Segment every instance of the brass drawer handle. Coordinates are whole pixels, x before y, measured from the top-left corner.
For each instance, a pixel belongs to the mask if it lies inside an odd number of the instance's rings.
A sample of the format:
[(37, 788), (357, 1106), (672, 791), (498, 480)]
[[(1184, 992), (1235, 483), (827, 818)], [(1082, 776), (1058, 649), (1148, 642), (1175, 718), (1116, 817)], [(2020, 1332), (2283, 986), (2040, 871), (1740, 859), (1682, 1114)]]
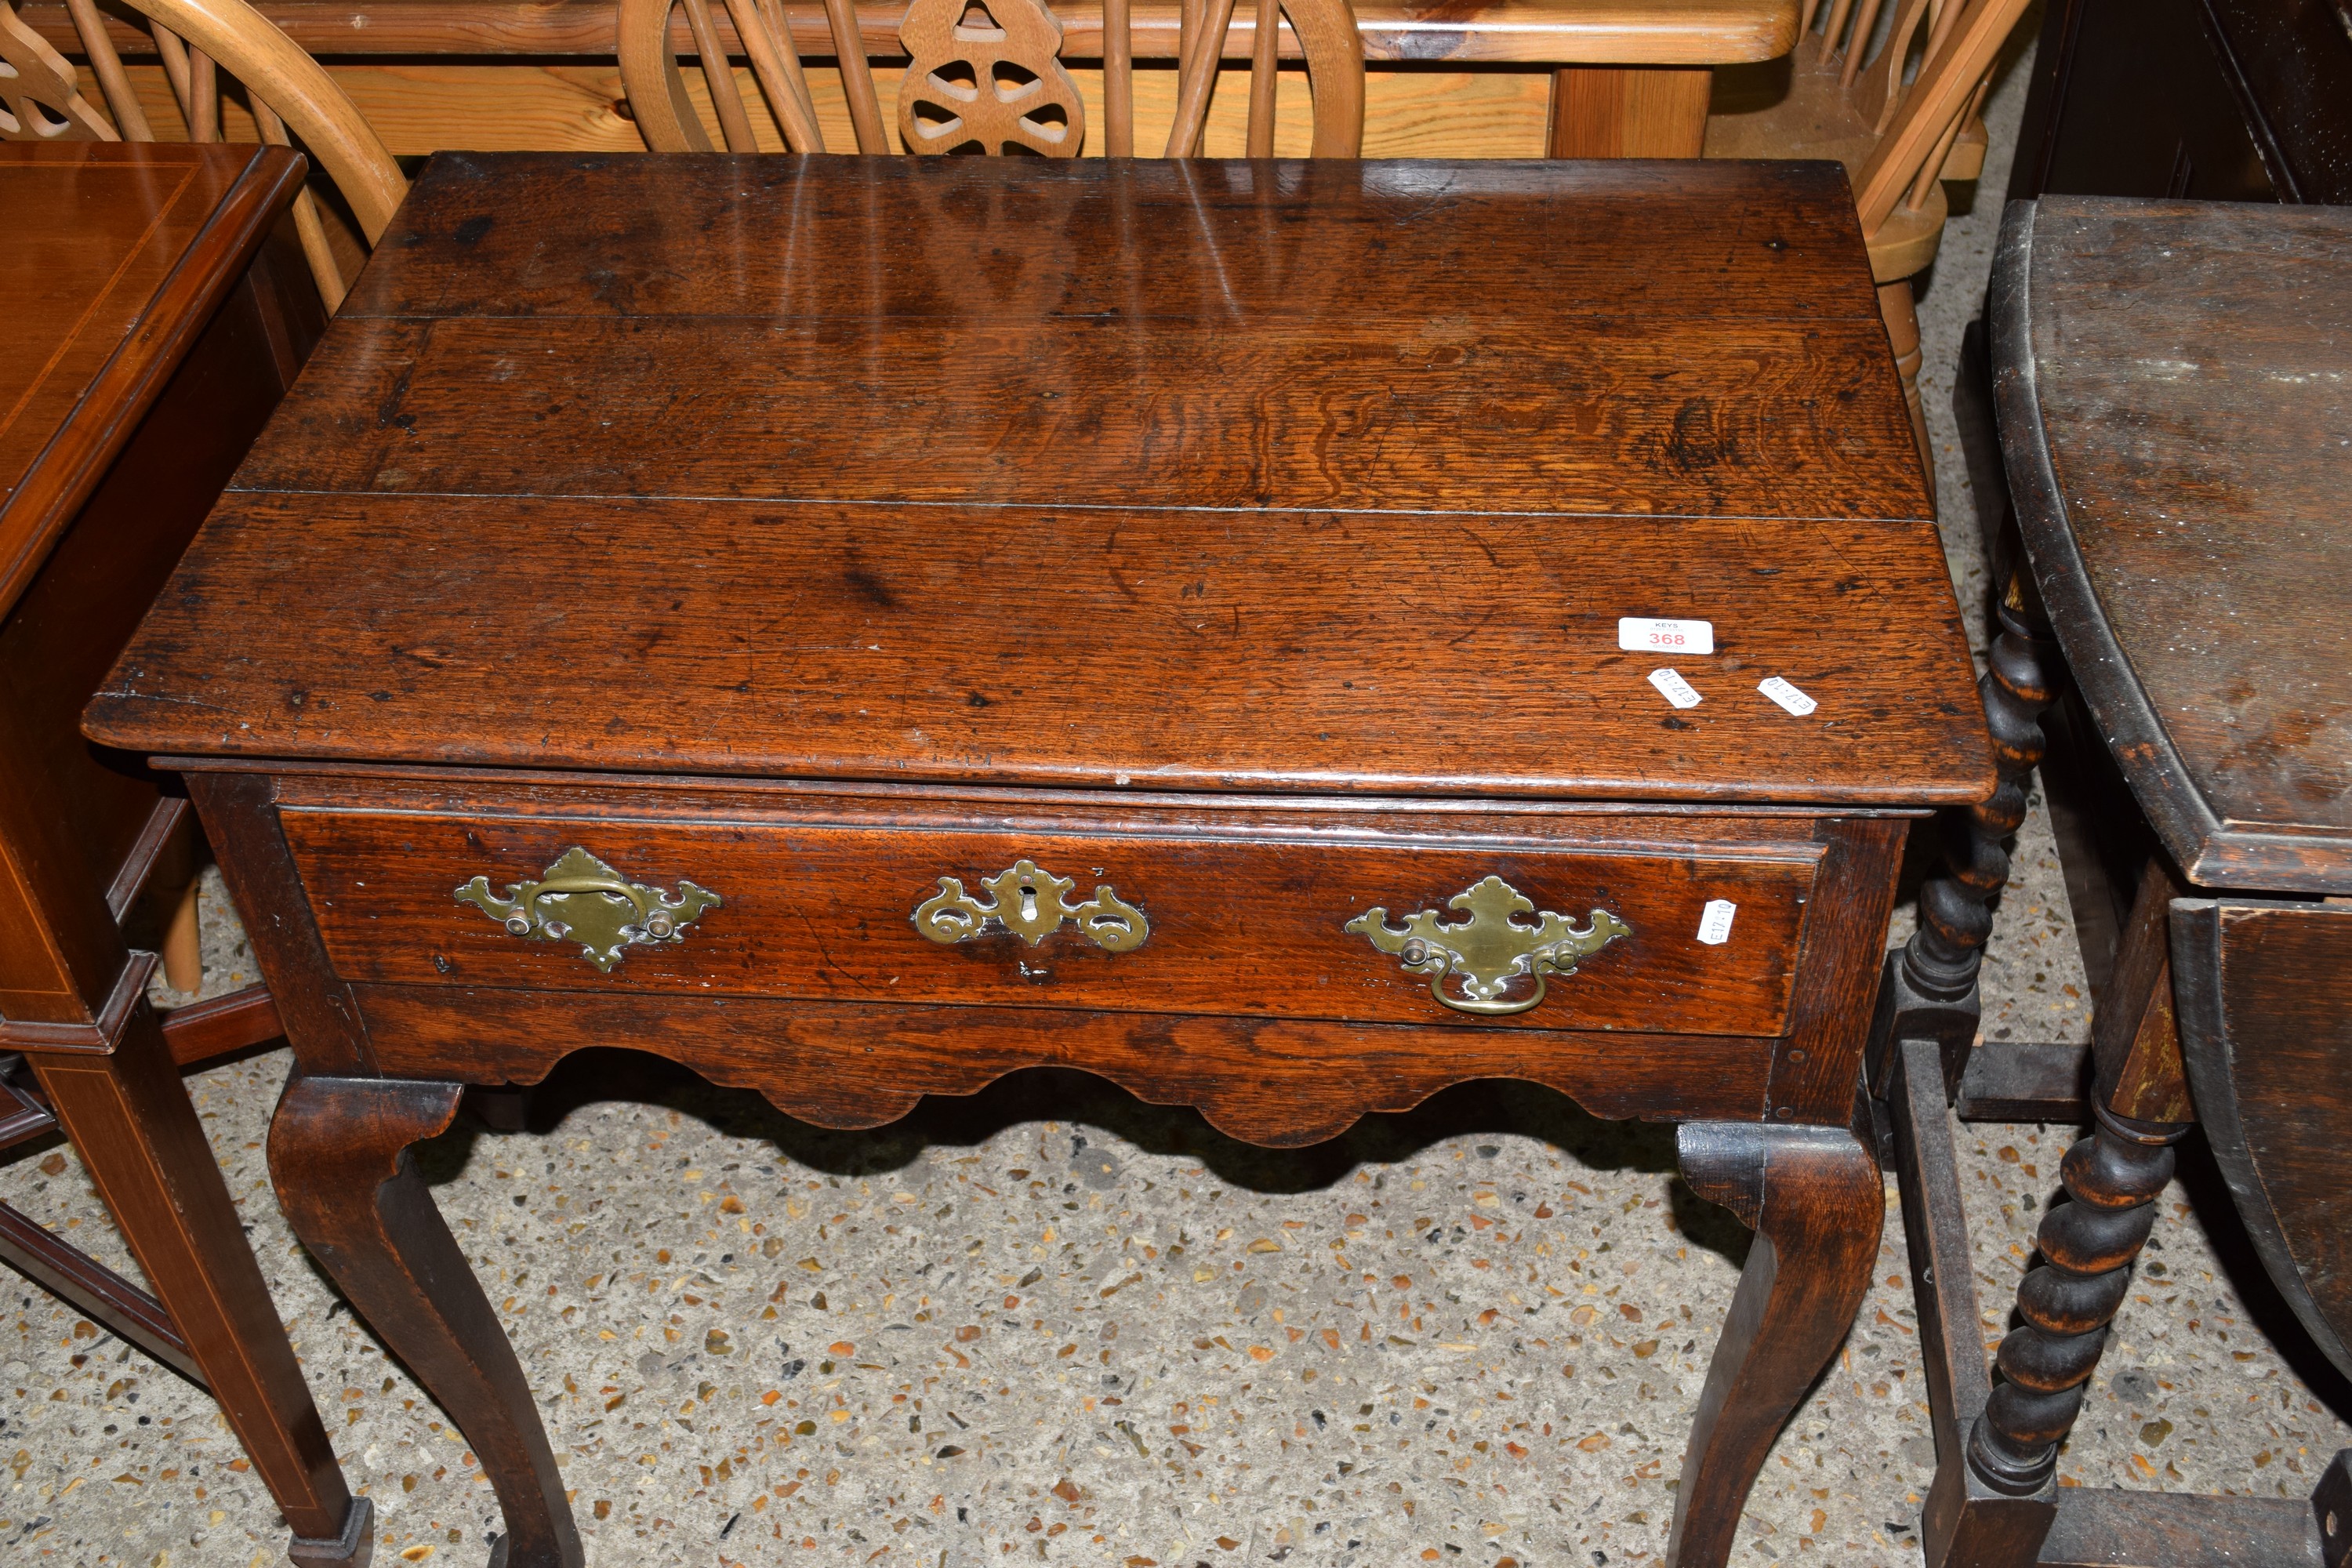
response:
[(678, 942), (701, 913), (722, 903), (719, 895), (681, 879), (675, 897), (649, 886), (628, 881), (584, 848), (574, 846), (541, 873), (541, 879), (511, 884), (503, 899), (491, 894), (488, 879), (478, 875), (454, 891), (458, 901), (475, 904), (512, 935), (537, 940), (573, 940), (582, 943), (584, 955), (602, 972), (610, 973), (629, 946)]
[(937, 892), (919, 905), (911, 916), (918, 931), (933, 942), (948, 946), (1001, 929), (1034, 947), (1066, 921), (1075, 921), (1085, 935), (1108, 952), (1124, 952), (1140, 946), (1149, 935), (1149, 922), (1141, 910), (1118, 899), (1108, 886), (1098, 886), (1092, 900), (1072, 905), (1066, 897), (1076, 887), (1074, 879), (1056, 877), (1024, 858), (1002, 873), (982, 879), (982, 885), (993, 898), (985, 904), (967, 894), (960, 879), (941, 876)]
[[(1505, 1016), (1528, 1011), (1545, 999), (1548, 975), (1572, 976), (1579, 962), (1633, 931), (1627, 924), (1606, 910), (1594, 908), (1585, 929), (1578, 929), (1558, 912), (1540, 911), (1534, 925), (1523, 925), (1514, 917), (1537, 911), (1533, 902), (1498, 877), (1491, 875), (1448, 900), (1448, 907), (1467, 912), (1467, 921), (1443, 924), (1438, 911), (1425, 910), (1408, 915), (1402, 928), (1389, 925), (1386, 909), (1377, 906), (1346, 923), (1344, 931), (1367, 936), (1379, 951), (1401, 955), (1407, 972), (1429, 975), (1431, 994), (1453, 1010), (1485, 1016)], [(1519, 1001), (1498, 999), (1512, 979), (1525, 975), (1536, 977), (1534, 994)], [(1461, 976), (1463, 995), (1449, 994), (1444, 984), (1448, 975)]]

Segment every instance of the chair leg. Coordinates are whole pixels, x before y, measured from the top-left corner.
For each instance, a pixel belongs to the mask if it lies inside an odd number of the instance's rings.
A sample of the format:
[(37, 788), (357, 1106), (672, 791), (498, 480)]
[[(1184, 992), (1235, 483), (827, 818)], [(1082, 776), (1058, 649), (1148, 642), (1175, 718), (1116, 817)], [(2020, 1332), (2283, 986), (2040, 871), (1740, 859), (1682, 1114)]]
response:
[(462, 1090), (456, 1083), (299, 1076), (290, 1081), (272, 1123), (268, 1150), (278, 1197), (298, 1234), (362, 1313), (454, 1420), (481, 1460), (501, 1504), (508, 1530), (490, 1560), (503, 1568), (581, 1568), (583, 1550), (548, 1438), (513, 1347), (413, 1163), (408, 1145), (446, 1129), (457, 1111)]
[(1758, 1233), (1709, 1367), (1684, 1466), (1666, 1560), (1671, 1568), (1718, 1568), (1728, 1560), (1745, 1500), (1776, 1436), (1848, 1331), (1865, 1292), (1880, 1239), (1885, 1196), (1876, 1161), (1846, 1129), (1692, 1122), (1677, 1133), (1683, 1176), (1699, 1195), (1728, 1206)]
[(1899, 373), (1906, 403), (1931, 500), (1935, 497), (1936, 470), (1917, 376), (1924, 362), (1912, 282), (1906, 279), (1878, 287), (1879, 305)]
[[(255, 1467), (311, 1562), (362, 1563), (372, 1542), (364, 1527), (367, 1500), (353, 1500), (244, 1232), (231, 1196), (152, 1009), (140, 1001), (111, 1051), (27, 1050), (61, 1127), (80, 1153), (103, 1200)], [(352, 1549), (342, 1556), (315, 1554), (349, 1538)]]
[(201, 991), (203, 980), (198, 910), (199, 884), (192, 879), (178, 898), (163, 937), (160, 955), (166, 983), (174, 990), (187, 994)]

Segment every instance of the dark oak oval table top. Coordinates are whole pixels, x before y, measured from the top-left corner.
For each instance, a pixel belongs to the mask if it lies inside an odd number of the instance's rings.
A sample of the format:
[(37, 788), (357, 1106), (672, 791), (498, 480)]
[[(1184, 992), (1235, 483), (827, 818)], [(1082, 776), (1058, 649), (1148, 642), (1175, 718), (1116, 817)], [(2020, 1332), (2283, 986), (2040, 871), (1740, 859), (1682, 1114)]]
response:
[(2130, 786), (2166, 848), (2193, 882), (2214, 889), (2332, 893), (2352, 892), (2352, 531), (2344, 521), (2352, 460), (2352, 209), (2053, 197), (2011, 208), (1993, 287), (2002, 432), (2022, 535), (2070, 668)]
[[(1834, 164), (1137, 162), (1075, 163), (724, 156), (583, 158), (515, 154), (437, 157), (89, 718), (93, 736), (157, 754), (1028, 785), (1919, 805), (1981, 798), (1992, 778), (1967, 652), (1843, 176)], [(1620, 616), (1709, 619), (1715, 650), (1668, 657), (1617, 646)], [(1674, 667), (1704, 700), (1677, 710), (1647, 679)], [(1775, 676), (1819, 704), (1799, 718), (1756, 689)]]

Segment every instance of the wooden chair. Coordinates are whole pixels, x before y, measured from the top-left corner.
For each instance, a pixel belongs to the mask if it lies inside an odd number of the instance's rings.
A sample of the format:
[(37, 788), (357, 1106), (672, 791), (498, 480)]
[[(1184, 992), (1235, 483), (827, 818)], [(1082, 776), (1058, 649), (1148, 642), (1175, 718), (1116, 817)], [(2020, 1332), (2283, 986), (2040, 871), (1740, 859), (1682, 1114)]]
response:
[[(913, 0), (898, 33), (911, 63), (902, 78), (895, 110), (899, 141), (908, 153), (1077, 155), (1087, 131), (1077, 89), (1059, 62), (1061, 25), (1040, 0)], [(800, 153), (827, 151), (805, 77), (775, 0), (618, 0), (619, 60), (631, 110), (650, 149), (661, 152), (708, 150), (712, 146), (672, 47), (672, 5), (682, 8), (726, 147), (734, 153), (758, 150), (751, 117), (728, 60), (744, 54), (788, 147)], [(1259, 24), (1285, 17), (1305, 58), (1314, 100), (1313, 156), (1354, 157), (1361, 153), (1364, 83), (1362, 52), (1349, 0), (1254, 0), (1246, 150), (1250, 157), (1273, 156), (1278, 26)], [(1186, 0), (1180, 51), (1177, 110), (1164, 155), (1197, 154), (1236, 0)], [(824, 0), (859, 153), (892, 152), (852, 0)], [(1111, 156), (1134, 155), (1132, 47), (1128, 0), (1106, 0), (1103, 152)]]
[[(309, 191), (298, 199), (294, 213), (304, 252), (330, 313), (341, 305), (354, 267), (381, 235), (408, 188), (396, 163), (358, 110), (320, 65), (243, 0), (124, 0), (151, 21), (159, 51), (194, 142), (222, 141), (221, 70), (243, 84), (262, 140), (280, 145), (299, 144), (327, 174), (357, 231), (352, 233)], [(15, 68), (0, 109), (0, 140), (155, 140), (153, 130), (114, 48), (94, 0), (64, 0), (111, 114), (111, 121), (78, 90), (74, 68), (17, 16), (9, 0), (0, 0), (0, 57)]]
[(1871, 49), (1888, 0), (1804, 0), (1787, 92), (1765, 106), (1723, 101), (1707, 123), (1703, 155), (1718, 158), (1821, 158), (1840, 160), (1848, 170), (1891, 342), (1896, 356), (1921, 457), (1932, 480), (1933, 464), (1916, 378), (1921, 360), (1913, 279), (1935, 260), (1948, 209), (1942, 181), (1975, 179), (1982, 165), (1985, 135), (1979, 116), (1998, 52), (2029, 0), (1897, 0), (1885, 39)]

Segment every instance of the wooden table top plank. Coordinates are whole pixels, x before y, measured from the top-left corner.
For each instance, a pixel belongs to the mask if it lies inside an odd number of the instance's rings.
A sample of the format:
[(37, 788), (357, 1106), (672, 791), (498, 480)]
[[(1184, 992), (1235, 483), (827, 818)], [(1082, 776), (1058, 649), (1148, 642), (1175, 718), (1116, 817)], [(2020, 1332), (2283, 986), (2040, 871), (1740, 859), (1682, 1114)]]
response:
[[(637, 155), (475, 154), (440, 153), (382, 243), (401, 252), (399, 267), (373, 268), (356, 282), (342, 315), (661, 315), (1042, 317), (1152, 314), (1228, 319), (1240, 313), (1427, 319), (1430, 280), (1475, 275), (1506, 286), (1480, 297), (1481, 318), (1546, 323), (1722, 317), (1879, 321), (1843, 171), (1838, 164), (1620, 160), (1591, 163), (1564, 182), (1554, 161), (1295, 161), (1265, 170), (1242, 162), (1144, 160), (1116, 170), (1099, 159), (1055, 163), (1047, 174), (993, 159), (967, 169), (924, 158), (841, 159), (818, 166), (775, 155), (647, 163)], [(1007, 225), (1050, 232), (1056, 242), (1008, 250), (1001, 239)], [(1444, 221), (1455, 209), (1478, 215), (1475, 228)], [(1265, 179), (1287, 205), (1268, 206)]]
[[(1796, 43), (1796, 0), (1359, 0), (1355, 7), (1368, 60), (1708, 66), (1774, 59)], [(614, 57), (615, 11), (610, 0), (257, 0), (256, 7), (305, 50), (318, 57)], [(1135, 56), (1141, 59), (1174, 58), (1180, 8), (1171, 4), (1138, 4), (1131, 8)], [(1101, 56), (1101, 5), (1073, 2), (1054, 8), (1065, 29), (1064, 57), (1092, 59)], [(797, 48), (806, 57), (830, 57), (835, 47), (823, 5), (802, 2), (782, 6)], [(26, 0), (20, 14), (56, 47), (78, 57), (81, 49), (64, 0)], [(871, 54), (895, 57), (903, 3), (856, 6), (862, 35)], [(118, 49), (126, 56), (153, 56), (154, 40), (120, 17), (102, 12)], [(1248, 58), (1254, 19), (1239, 13), (1224, 47), (1227, 58)], [(712, 19), (730, 52), (741, 53), (724, 7), (713, 7)], [(690, 37), (682, 17), (674, 19), (677, 48), (692, 53)]]
[[(1858, 237), (1794, 261), (1754, 238), (1853, 223), (1835, 170), (1689, 165), (1688, 185), (1596, 164), (1528, 165), (1483, 189), (1442, 163), (1266, 184), (1234, 230), (1275, 258), (1248, 265), (1244, 245), (1107, 244), (1099, 207), (1135, 210), (1182, 172), (1162, 163), (1071, 165), (691, 156), (593, 161), (483, 154), (436, 161), (354, 296), (420, 313), (340, 316), (91, 713), (92, 734), (152, 753), (998, 784), (1905, 805), (1980, 797), (1991, 776), (1970, 668), (1882, 328), (1739, 280), (1785, 268), (1841, 305), (1873, 299)], [(1618, 650), (1619, 616), (1709, 617), (1717, 651), (1674, 659)], [(1181, 265), (1209, 269), (1224, 287), (1167, 315), (1096, 309)], [(1383, 279), (1390, 314), (1309, 304), (1329, 274)], [(928, 212), (909, 190), (975, 204), (964, 225), (889, 251)], [(1752, 314), (1696, 290), (1643, 290), (1646, 276), (1712, 269)], [(852, 310), (912, 267), (929, 313)], [(664, 179), (707, 205), (684, 234), (651, 217)], [(1677, 712), (1645, 678), (1672, 662), (1706, 699)], [(1755, 689), (1777, 674), (1822, 705), (1799, 720)], [(638, 298), (728, 301), (730, 313), (631, 312)], [(812, 257), (809, 289), (789, 287), (776, 255)], [(1213, 184), (1248, 172), (1199, 164), (1185, 177)], [(1287, 235), (1314, 267), (1279, 265)]]
[[(329, 338), (238, 483), (241, 488), (1121, 504), (1926, 518), (1932, 513), (1906, 421), (1882, 396), (1884, 328), (1836, 165), (1590, 164), (1565, 180), (1557, 164), (1293, 163), (1272, 173), (1232, 164), (950, 165), (926, 159), (449, 157), (436, 159), (383, 246), (399, 262), (369, 269), (344, 307), (344, 319), (400, 318)], [(1229, 433), (1264, 419), (1280, 438), (1236, 442)]]
[(2352, 532), (2344, 526), (2346, 482), (2352, 478), (2352, 328), (2341, 308), (2352, 282), (2352, 214), (2340, 209), (2053, 198), (2014, 213), (2004, 243), (2005, 437), (2021, 448), (2021, 523), (2073, 670), (2158, 836), (2193, 879), (2210, 886), (2340, 891), (2352, 888)]
[[(1445, 511), (1923, 518), (1929, 515), (1903, 416), (1871, 396), (1885, 338), (1879, 324), (1710, 323), (1678, 334), (1679, 358), (1662, 367), (1654, 336), (1630, 321), (1578, 336), (1441, 321), (1395, 331), (1373, 322), (1235, 332), (1206, 325), (1142, 321), (1117, 334), (1119, 380), (1102, 375), (1106, 331), (1095, 322), (952, 325), (912, 335), (894, 323), (747, 323), (720, 336), (708, 321), (539, 320), (397, 322), (322, 350), (282, 409), (278, 435), (235, 480), (235, 487), (392, 493), (632, 495), (1090, 506), (1318, 507)], [(1267, 439), (1234, 438), (1258, 418), (1279, 433)]]
[(213, 301), (236, 280), (267, 228), (277, 187), (299, 173), (299, 161), (282, 152), (170, 145), (77, 144), (71, 151), (47, 144), (0, 142), (0, 208), (7, 216), (0, 242), (0, 614), (13, 605), (163, 385), (162, 373), (177, 363), (181, 336), (208, 321)]
[[(919, 508), (698, 501), (247, 494), (226, 498), (90, 710), (91, 732), (109, 743), (154, 753), (1114, 788), (1904, 804), (1975, 799), (1990, 778), (1980, 719), (1951, 676), (1968, 656), (1931, 523), (1783, 525), (1733, 519), (1546, 521), (1332, 512)], [(1645, 680), (1662, 658), (1617, 649), (1617, 617), (1664, 610), (1719, 615), (1717, 654), (1673, 660), (1706, 700), (1678, 713)], [(1822, 707), (1798, 720), (1754, 689), (1771, 674), (1791, 680)], [(1836, 605), (1840, 636), (1822, 637), (1823, 605)]]

